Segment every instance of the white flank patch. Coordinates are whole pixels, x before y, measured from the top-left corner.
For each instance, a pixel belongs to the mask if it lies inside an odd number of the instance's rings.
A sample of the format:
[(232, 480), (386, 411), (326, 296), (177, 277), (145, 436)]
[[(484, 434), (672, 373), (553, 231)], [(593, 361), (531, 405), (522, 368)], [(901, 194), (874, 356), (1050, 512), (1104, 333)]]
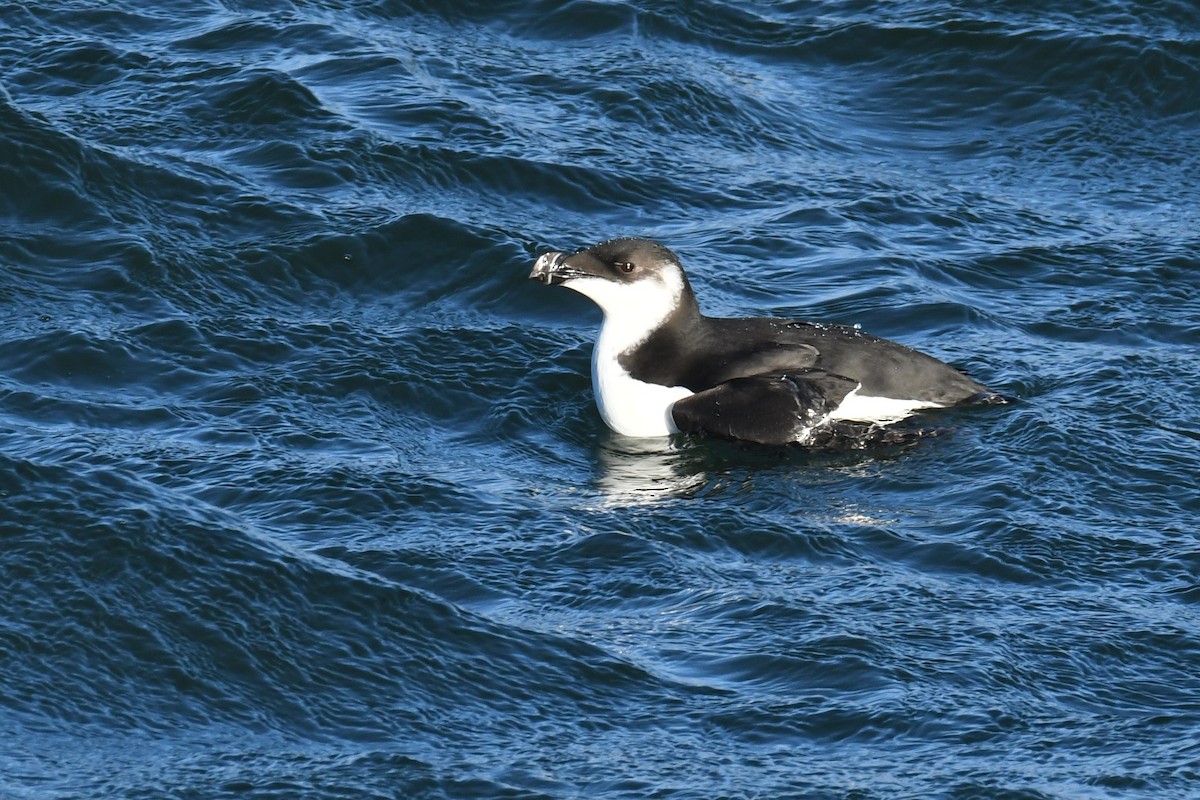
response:
[(682, 292), (682, 282), (673, 272), (653, 276), (631, 283), (623, 283), (602, 278), (573, 278), (563, 285), (589, 297), (604, 311), (605, 319), (593, 352), (592, 367), (596, 404), (608, 427), (620, 434), (633, 437), (658, 437), (677, 432), (670, 411), (675, 401), (693, 394), (686, 387), (668, 387), (636, 380), (618, 363), (618, 356), (646, 340), (676, 307)]
[(842, 420), (884, 423), (889, 423), (901, 420), (924, 408), (941, 407), (941, 404), (932, 402), (861, 395), (858, 392), (861, 385), (847, 395), (839, 406), (826, 416), (825, 420)]

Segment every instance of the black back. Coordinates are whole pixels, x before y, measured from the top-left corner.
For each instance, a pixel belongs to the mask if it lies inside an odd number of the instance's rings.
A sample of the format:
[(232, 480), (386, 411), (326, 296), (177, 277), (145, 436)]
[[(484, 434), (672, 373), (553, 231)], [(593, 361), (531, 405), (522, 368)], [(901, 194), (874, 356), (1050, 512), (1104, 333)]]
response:
[(768, 318), (708, 318), (686, 303), (640, 346), (620, 357), (621, 364), (638, 380), (669, 386), (680, 385), (698, 393), (734, 378), (784, 374), (816, 368), (861, 384), (861, 394), (950, 405), (968, 401), (988, 393), (988, 389), (942, 361), (905, 346), (844, 326), (807, 323)]

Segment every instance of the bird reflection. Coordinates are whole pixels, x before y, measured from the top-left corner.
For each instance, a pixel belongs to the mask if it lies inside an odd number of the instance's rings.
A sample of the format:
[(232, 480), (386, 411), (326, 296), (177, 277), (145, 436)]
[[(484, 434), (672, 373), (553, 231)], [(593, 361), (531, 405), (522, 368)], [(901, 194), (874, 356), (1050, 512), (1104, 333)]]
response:
[(597, 442), (597, 467), (596, 485), (607, 506), (643, 505), (670, 499), (696, 496), (709, 488), (710, 474), (692, 452), (695, 448), (685, 441), (680, 441), (675, 438), (636, 438), (613, 434)]

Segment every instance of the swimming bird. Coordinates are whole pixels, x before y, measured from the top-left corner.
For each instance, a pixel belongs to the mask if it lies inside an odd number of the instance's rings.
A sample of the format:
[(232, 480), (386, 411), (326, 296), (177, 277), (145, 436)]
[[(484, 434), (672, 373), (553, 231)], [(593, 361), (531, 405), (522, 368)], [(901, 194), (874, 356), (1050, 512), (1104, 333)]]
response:
[(1008, 399), (932, 356), (848, 326), (759, 317), (721, 318), (704, 316), (678, 256), (662, 244), (642, 238), (617, 238), (570, 253), (551, 251), (538, 257), (528, 278), (550, 285), (562, 285), (592, 299), (605, 314), (592, 357), (593, 386), (599, 413), (611, 430), (630, 437), (658, 437), (680, 432), (708, 435), (769, 445), (858, 446), (897, 440), (888, 427), (923, 409), (1004, 402)]

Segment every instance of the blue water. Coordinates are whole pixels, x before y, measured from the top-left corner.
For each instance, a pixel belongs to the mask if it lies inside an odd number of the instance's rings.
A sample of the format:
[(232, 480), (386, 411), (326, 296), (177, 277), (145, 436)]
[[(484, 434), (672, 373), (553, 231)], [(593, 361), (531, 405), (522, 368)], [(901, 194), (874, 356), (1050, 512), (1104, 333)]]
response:
[[(0, 798), (1200, 798), (1200, 82), (1200, 11), (1184, 0), (1031, 2), (662, 0), (97, 3), (31, 1), (0, 8)], [(845, 455), (776, 451), (687, 438), (634, 441), (607, 432), (592, 403), (588, 361), (600, 314), (584, 298), (525, 280), (534, 255), (619, 235), (652, 236), (679, 252), (708, 314), (767, 314), (852, 324), (936, 354), (1020, 403), (939, 415), (940, 434), (908, 448)]]

